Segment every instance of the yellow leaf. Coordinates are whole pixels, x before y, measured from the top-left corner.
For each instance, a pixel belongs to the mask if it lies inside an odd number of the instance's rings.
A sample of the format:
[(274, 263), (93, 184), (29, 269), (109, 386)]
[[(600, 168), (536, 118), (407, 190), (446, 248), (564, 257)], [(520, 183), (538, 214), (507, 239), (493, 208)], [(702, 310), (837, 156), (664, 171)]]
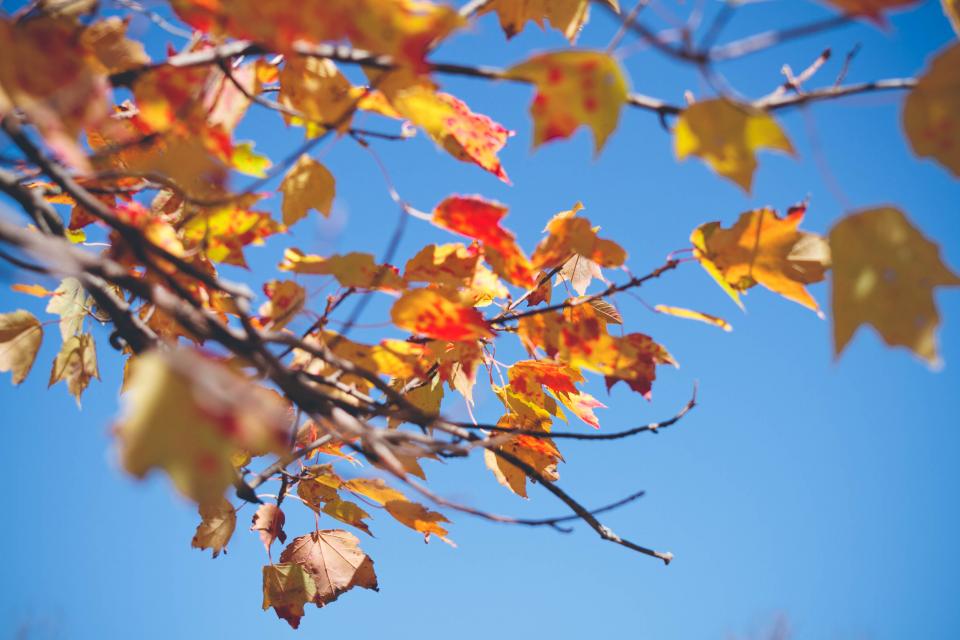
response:
[(907, 137), (915, 153), (922, 157), (931, 157), (952, 172), (954, 176), (960, 177), (960, 107), (960, 43), (955, 43), (935, 57), (926, 73), (918, 79), (917, 85), (912, 89), (905, 101), (903, 113), (903, 122)]
[(88, 386), (91, 378), (99, 379), (99, 375), (94, 341), (90, 334), (83, 334), (68, 337), (64, 342), (61, 349), (54, 361), (49, 381), (49, 386), (61, 381), (65, 381), (69, 392), (74, 396), (79, 407), (82, 393)]
[(11, 371), (13, 384), (20, 384), (25, 379), (32, 367), (41, 344), (43, 335), (42, 326), (34, 315), (24, 310), (18, 310), (13, 312), (0, 314), (0, 372)]
[[(537, 269), (549, 269), (565, 263), (573, 256), (579, 256), (596, 265), (610, 268), (622, 266), (626, 259), (626, 252), (616, 243), (610, 240), (599, 238), (595, 230), (587, 219), (575, 215), (584, 207), (578, 201), (571, 210), (558, 213), (548, 223), (545, 230), (549, 235), (537, 246), (532, 257), (533, 266)], [(577, 276), (578, 262), (572, 261), (563, 277), (575, 282), (579, 280)], [(587, 273), (591, 272), (587, 263)]]
[(441, 147), (459, 160), (476, 164), (509, 184), (509, 180), (497, 155), (514, 133), (486, 116), (472, 112), (466, 104), (450, 94), (438, 92), (424, 85), (415, 85), (394, 96), (391, 101), (397, 111), (421, 128)]
[(404, 500), (400, 501), (388, 501), (384, 506), (390, 515), (409, 528), (424, 534), (425, 541), (429, 542), (430, 535), (434, 535), (450, 545), (455, 546), (446, 536), (448, 532), (440, 523), (449, 523), (448, 519), (441, 514), (430, 510), (418, 503)]
[(220, 552), (225, 551), (226, 547), (232, 536), (236, 526), (236, 512), (231, 503), (223, 497), (216, 501), (199, 505), (199, 513), (202, 519), (191, 542), (192, 547), (200, 549), (211, 549), (213, 558), (218, 556)]
[(279, 75), (280, 89), (278, 100), (282, 105), (301, 113), (309, 119), (283, 114), (287, 123), (306, 127), (308, 138), (316, 137), (326, 130), (326, 126), (342, 121), (341, 130), (345, 130), (349, 127), (351, 118), (344, 116), (354, 108), (358, 98), (353, 94), (351, 84), (331, 61), (319, 58), (292, 56), (288, 56)]
[[(551, 26), (561, 32), (573, 45), (589, 17), (589, 0), (494, 0), (483, 7), (481, 14), (496, 11), (502, 28), (509, 39), (521, 32), (528, 21), (533, 20), (543, 29), (545, 20), (549, 20)], [(619, 11), (617, 0), (604, 0), (605, 3)]]
[(538, 55), (508, 70), (507, 77), (531, 82), (536, 85), (536, 93), (530, 111), (534, 121), (534, 147), (554, 139), (570, 137), (579, 127), (585, 125), (592, 129), (597, 154), (617, 126), (621, 109), (628, 97), (627, 81), (618, 62), (608, 54), (594, 51), (562, 51)]
[(63, 340), (65, 341), (82, 330), (84, 320), (88, 312), (87, 295), (80, 282), (76, 278), (68, 277), (61, 281), (46, 307), (46, 311), (60, 316), (59, 326)]
[(231, 163), (232, 167), (243, 174), (262, 178), (267, 175), (267, 170), (273, 165), (268, 156), (257, 154), (254, 150), (254, 142), (245, 141), (237, 144), (232, 148)]
[(219, 362), (186, 349), (164, 352), (154, 351), (139, 356), (131, 374), (124, 400), (125, 410), (116, 429), (122, 466), (134, 476), (143, 477), (154, 467), (164, 468), (179, 491), (200, 504), (217, 502), (236, 477), (232, 459), (238, 449), (253, 452), (282, 452), (288, 447), (290, 415), (278, 395), (241, 377)]
[(386, 482), (381, 479), (356, 478), (345, 481), (344, 487), (354, 493), (365, 497), (382, 505), (392, 501), (402, 501), (407, 499), (403, 493), (390, 487)]
[(295, 248), (287, 248), (284, 253), (284, 260), (279, 266), (280, 270), (302, 274), (323, 275), (333, 275), (341, 286), (365, 289), (377, 289), (398, 291), (404, 289), (404, 284), (395, 267), (388, 265), (377, 265), (372, 254), (356, 252), (326, 257), (315, 255), (307, 255)]
[(714, 171), (738, 184), (749, 193), (757, 164), (755, 152), (761, 148), (781, 150), (791, 155), (795, 154), (792, 144), (772, 116), (762, 110), (720, 98), (695, 103), (684, 110), (678, 118), (674, 133), (674, 149), (679, 160), (683, 160), (692, 155), (700, 156)]
[(333, 200), (335, 196), (335, 181), (333, 176), (323, 165), (304, 154), (285, 176), (280, 186), (283, 197), (282, 209), (283, 223), (288, 227), (306, 216), (310, 209), (315, 209), (326, 217), (330, 215)]
[(14, 291), (41, 298), (56, 295), (56, 291), (51, 291), (40, 285), (34, 284), (29, 285), (19, 284), (13, 284), (10, 288)]
[[(559, 479), (557, 465), (563, 458), (550, 439), (528, 436), (514, 436), (495, 450), (484, 449), (485, 464), (493, 473), (498, 482), (517, 495), (527, 498), (527, 476), (526, 472), (497, 455), (497, 451), (513, 456), (537, 471), (545, 480), (553, 482)], [(547, 432), (540, 421), (508, 413), (497, 422), (500, 427), (535, 431), (540, 430)]]
[(938, 246), (926, 238), (900, 210), (889, 206), (859, 211), (845, 217), (832, 228), (829, 239), (834, 265), (832, 296), (834, 346), (835, 354), (839, 356), (862, 324), (871, 324), (888, 345), (907, 347), (934, 367), (939, 364), (936, 337), (939, 318), (933, 294), (936, 286), (960, 286), (960, 278), (943, 263)]
[(732, 331), (732, 326), (725, 320), (716, 316), (684, 308), (664, 305), (656, 305), (654, 308), (657, 312), (681, 318), (699, 321), (716, 326), (727, 332)]
[(767, 208), (745, 212), (731, 229), (722, 229), (719, 222), (706, 223), (695, 229), (691, 236), (695, 256), (704, 268), (742, 309), (739, 293), (759, 284), (819, 313), (819, 306), (804, 286), (822, 281), (830, 262), (829, 247), (821, 236), (797, 230), (805, 212), (805, 206), (794, 207), (783, 219), (774, 210)]
[(274, 280), (265, 284), (263, 289), (269, 300), (258, 309), (261, 321), (265, 324), (269, 323), (271, 329), (278, 330), (285, 326), (302, 310), (306, 300), (306, 293), (305, 289), (292, 280), (278, 281)]
[(191, 218), (182, 228), (183, 240), (203, 249), (208, 260), (246, 267), (243, 248), (250, 244), (262, 244), (263, 239), (283, 230), (283, 226), (274, 221), (268, 213), (248, 209), (242, 202), (199, 212)]

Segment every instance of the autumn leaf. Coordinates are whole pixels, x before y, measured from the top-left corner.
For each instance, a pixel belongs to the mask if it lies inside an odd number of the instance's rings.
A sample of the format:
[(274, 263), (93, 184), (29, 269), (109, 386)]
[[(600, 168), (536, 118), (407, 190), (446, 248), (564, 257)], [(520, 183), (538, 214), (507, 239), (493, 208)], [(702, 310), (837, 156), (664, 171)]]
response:
[(430, 536), (434, 535), (448, 544), (455, 546), (446, 536), (448, 532), (440, 523), (446, 523), (450, 521), (441, 514), (430, 510), (420, 504), (406, 500), (394, 500), (386, 502), (384, 506), (388, 513), (398, 521), (410, 528), (423, 534), (425, 542), (429, 542)]
[(451, 196), (442, 201), (433, 211), (432, 220), (434, 224), (440, 227), (479, 241), (487, 258), (494, 270), (508, 281), (519, 286), (529, 287), (535, 284), (529, 261), (517, 244), (514, 235), (499, 224), (507, 213), (507, 208), (499, 203), (486, 200), (478, 196)]
[(732, 331), (732, 326), (725, 320), (719, 317), (697, 311), (679, 307), (658, 304), (653, 308), (657, 312), (676, 317), (698, 321), (713, 325), (722, 329), (727, 332)]
[(289, 226), (306, 216), (310, 209), (315, 209), (328, 218), (330, 214), (335, 193), (335, 181), (333, 176), (324, 166), (304, 153), (284, 177), (279, 189), (283, 195), (282, 213), (284, 225)]
[(125, 397), (125, 410), (116, 428), (122, 467), (140, 479), (155, 467), (164, 469), (180, 492), (201, 504), (218, 501), (236, 477), (232, 459), (238, 449), (253, 452), (284, 451), (288, 443), (289, 417), (285, 406), (273, 392), (255, 385), (218, 362), (186, 348), (169, 352), (154, 351), (139, 356), (130, 376)]
[(749, 193), (752, 187), (753, 176), (757, 166), (755, 154), (761, 148), (780, 150), (794, 156), (794, 148), (776, 121), (767, 113), (759, 109), (721, 98), (697, 102), (684, 109), (678, 118), (674, 131), (674, 148), (678, 159), (683, 160), (692, 155), (700, 157), (716, 172), (736, 183)]
[[(550, 220), (545, 229), (548, 235), (537, 247), (532, 257), (533, 266), (538, 269), (546, 269), (564, 265), (565, 272), (564, 278), (572, 281), (578, 292), (582, 295), (590, 278), (600, 273), (591, 269), (591, 264), (609, 268), (622, 266), (626, 259), (626, 252), (616, 243), (610, 240), (599, 238), (596, 231), (587, 219), (576, 215), (584, 207), (577, 201), (572, 209), (558, 213)], [(583, 264), (587, 271), (585, 275), (578, 275), (579, 262)], [(577, 255), (588, 263), (574, 260)], [(581, 287), (581, 281), (585, 276), (586, 282)]]
[(317, 587), (314, 578), (303, 565), (296, 563), (282, 563), (263, 566), (263, 599), (262, 608), (266, 610), (272, 606), (278, 617), (285, 620), (295, 629), (299, 627), (299, 622), (305, 613), (303, 608), (306, 603), (314, 601), (317, 595)]
[(440, 245), (431, 244), (424, 247), (405, 264), (404, 279), (408, 282), (425, 282), (454, 288), (466, 286), (475, 277), (480, 257), (480, 253), (476, 245), (467, 247), (459, 242)]
[[(530, 436), (514, 436), (505, 443), (493, 449), (484, 449), (485, 464), (493, 473), (498, 482), (517, 495), (527, 498), (527, 473), (496, 453), (500, 452), (518, 459), (535, 470), (547, 481), (553, 482), (559, 479), (557, 465), (563, 458), (548, 437), (539, 438)], [(548, 432), (541, 421), (512, 414), (507, 414), (498, 421), (497, 426), (507, 429), (518, 429)]]
[(574, 368), (559, 362), (552, 362), (544, 360), (527, 360), (515, 363), (507, 370), (511, 389), (521, 395), (530, 397), (541, 392), (541, 385), (549, 389), (555, 397), (586, 423), (595, 428), (599, 428), (599, 422), (592, 409), (606, 407), (590, 395), (577, 389), (575, 384), (584, 381), (583, 375)]
[(248, 266), (243, 249), (249, 245), (262, 244), (264, 239), (284, 230), (284, 227), (271, 218), (268, 213), (250, 209), (246, 202), (240, 201), (225, 206), (199, 212), (183, 225), (181, 236), (186, 246), (201, 248), (209, 260), (244, 267)]
[(227, 34), (239, 39), (248, 39), (281, 51), (289, 50), (296, 41), (315, 43), (348, 39), (356, 47), (395, 57), (404, 65), (421, 71), (427, 53), (435, 41), (443, 39), (463, 23), (454, 8), (416, 0), (308, 0), (295, 4), (265, 4), (256, 0), (172, 0), (171, 4), (181, 19), (200, 30), (217, 34)]
[(435, 91), (430, 87), (416, 85), (395, 95), (391, 101), (397, 111), (426, 132), (428, 136), (442, 148), (459, 160), (476, 164), (509, 185), (509, 180), (497, 155), (514, 133), (484, 115), (475, 113), (462, 101), (449, 94)]
[(42, 342), (43, 332), (41, 324), (34, 315), (24, 310), (18, 310), (13, 312), (0, 314), (0, 372), (12, 371), (12, 381), (16, 386), (25, 380), (33, 365)]
[(462, 341), (492, 337), (492, 333), (482, 314), (472, 307), (464, 304), (451, 294), (431, 289), (417, 289), (406, 292), (391, 308), (391, 320), (399, 327), (421, 335), (443, 340)]
[(834, 352), (839, 356), (862, 324), (872, 325), (888, 345), (906, 347), (933, 366), (940, 364), (935, 333), (940, 322), (934, 298), (934, 289), (939, 286), (959, 286), (960, 278), (943, 263), (938, 245), (926, 238), (901, 211), (891, 206), (858, 211), (843, 218), (831, 230), (829, 239), (833, 260), (832, 304), (833, 316)]
[(260, 538), (268, 554), (270, 553), (270, 548), (274, 540), (279, 539), (281, 544), (285, 542), (287, 537), (283, 529), (285, 518), (283, 511), (275, 504), (268, 503), (260, 506), (252, 517), (251, 531), (257, 531)]
[(862, 15), (871, 19), (875, 22), (883, 24), (883, 12), (890, 10), (902, 8), (918, 3), (921, 0), (827, 0), (827, 2), (847, 14), (852, 15)]
[(201, 521), (191, 542), (192, 547), (200, 549), (211, 549), (214, 559), (218, 556), (220, 552), (225, 552), (228, 543), (232, 536), (236, 526), (236, 512), (230, 502), (223, 497), (216, 501), (199, 505), (199, 512)]
[(805, 214), (805, 205), (792, 208), (782, 219), (773, 209), (765, 208), (743, 213), (731, 229), (723, 229), (718, 222), (707, 223), (695, 229), (691, 237), (697, 260), (738, 305), (742, 307), (739, 294), (759, 283), (770, 290), (820, 313), (819, 307), (804, 285), (821, 282), (830, 263), (829, 247), (821, 236), (797, 229)]
[(561, 51), (539, 55), (507, 70), (508, 77), (534, 83), (537, 90), (530, 111), (534, 121), (534, 147), (558, 138), (568, 138), (581, 126), (588, 126), (593, 132), (596, 154), (601, 150), (610, 134), (616, 129), (621, 109), (628, 97), (627, 81), (618, 62), (608, 54), (594, 51)]
[(61, 281), (46, 307), (46, 311), (60, 316), (59, 326), (62, 337), (64, 341), (77, 334), (82, 330), (84, 320), (88, 311), (87, 295), (80, 282), (76, 278), (68, 277)]
[[(521, 32), (528, 21), (535, 21), (542, 29), (547, 19), (552, 27), (562, 32), (571, 44), (575, 43), (589, 16), (589, 0), (494, 0), (485, 4), (481, 10), (481, 15), (493, 11), (497, 12), (501, 26), (509, 39)], [(608, 5), (619, 12), (618, 0), (602, 0)]]
[(141, 42), (126, 37), (128, 22), (114, 16), (94, 23), (82, 31), (80, 41), (86, 49), (92, 53), (94, 65), (101, 74), (114, 74), (147, 64), (151, 61)]
[(391, 265), (378, 265), (372, 254), (357, 252), (326, 257), (315, 255), (308, 255), (295, 248), (289, 248), (284, 251), (284, 260), (279, 266), (280, 270), (302, 274), (321, 275), (333, 275), (341, 286), (363, 289), (376, 289), (398, 291), (404, 289), (404, 283), (396, 268)]
[(268, 299), (258, 310), (260, 316), (258, 319), (264, 326), (268, 325), (272, 330), (278, 330), (284, 327), (303, 309), (306, 299), (306, 293), (305, 289), (292, 280), (273, 280), (264, 284), (263, 290)]
[(351, 93), (352, 85), (332, 61), (320, 58), (293, 56), (287, 56), (279, 76), (280, 88), (278, 99), (280, 104), (301, 114), (307, 118), (287, 113), (283, 113), (286, 123), (294, 125), (305, 126), (307, 138), (314, 138), (326, 130), (326, 125), (342, 122), (341, 129), (349, 128), (350, 118), (346, 115), (356, 107), (357, 100)]
[(316, 589), (311, 601), (321, 608), (337, 599), (341, 594), (356, 587), (378, 590), (377, 579), (374, 570), (373, 561), (359, 548), (359, 540), (352, 534), (343, 530), (320, 530), (294, 539), (282, 552), (280, 558), (281, 563), (292, 563), (301, 566), (311, 578)]
[(56, 291), (50, 291), (41, 285), (33, 284), (28, 285), (20, 284), (13, 284), (10, 288), (14, 291), (41, 298), (46, 297), (50, 297), (56, 295)]
[(907, 138), (916, 154), (921, 157), (932, 157), (951, 172), (955, 176), (960, 177), (960, 93), (960, 43), (954, 43), (935, 57), (926, 73), (919, 78), (916, 85), (909, 93), (904, 103), (903, 123)]
[(39, 17), (31, 20), (0, 19), (0, 48), (3, 52), (0, 62), (0, 118), (12, 107), (20, 109), (37, 128), (48, 145), (70, 165), (79, 169), (89, 169), (86, 155), (76, 140), (82, 130), (103, 121), (108, 115), (108, 84), (105, 77), (97, 73), (80, 38), (81, 25), (70, 17)]
[(48, 387), (60, 381), (66, 382), (69, 393), (74, 396), (79, 407), (81, 396), (92, 378), (100, 379), (94, 342), (91, 334), (79, 334), (65, 339), (60, 351), (55, 358), (51, 372)]

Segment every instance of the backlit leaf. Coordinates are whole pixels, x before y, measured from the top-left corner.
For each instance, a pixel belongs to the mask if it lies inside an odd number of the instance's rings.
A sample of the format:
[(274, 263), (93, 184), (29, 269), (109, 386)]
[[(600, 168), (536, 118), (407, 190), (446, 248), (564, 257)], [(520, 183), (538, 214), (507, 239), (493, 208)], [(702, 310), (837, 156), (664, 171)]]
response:
[(61, 281), (46, 307), (46, 311), (60, 316), (59, 326), (62, 337), (64, 341), (82, 331), (84, 320), (88, 312), (87, 295), (80, 282), (76, 278), (68, 277)]
[(654, 308), (657, 312), (681, 318), (699, 321), (716, 326), (728, 332), (732, 330), (732, 326), (725, 320), (716, 316), (684, 308), (665, 305), (656, 305)]
[(317, 596), (317, 587), (314, 578), (303, 565), (296, 563), (282, 563), (263, 566), (263, 599), (262, 608), (265, 610), (272, 606), (278, 617), (285, 620), (295, 629), (299, 627), (299, 623), (304, 614), (304, 605), (315, 600)]
[(392, 321), (399, 327), (421, 335), (444, 340), (461, 341), (491, 337), (492, 333), (482, 314), (474, 308), (466, 305), (450, 294), (430, 289), (417, 289), (406, 292), (393, 306), (391, 312)]
[[(573, 45), (589, 17), (589, 0), (494, 0), (483, 7), (481, 14), (496, 11), (501, 25), (507, 37), (511, 38), (520, 32), (528, 21), (533, 20), (543, 29), (545, 20), (549, 21), (552, 27), (562, 32)], [(617, 0), (603, 0), (609, 5), (619, 11)]]
[(280, 187), (283, 197), (282, 211), (284, 225), (289, 226), (306, 216), (310, 209), (314, 209), (329, 218), (335, 193), (335, 181), (333, 175), (322, 165), (304, 153), (284, 177)]
[(372, 254), (356, 252), (326, 257), (315, 255), (307, 255), (295, 248), (287, 248), (284, 253), (284, 260), (279, 266), (280, 270), (302, 274), (331, 275), (335, 277), (341, 286), (363, 289), (377, 289), (398, 291), (404, 289), (404, 284), (396, 268), (390, 265), (378, 265)]
[(95, 344), (90, 334), (79, 334), (65, 339), (61, 348), (54, 361), (49, 380), (49, 386), (61, 381), (66, 382), (69, 393), (74, 396), (79, 407), (81, 396), (92, 378), (100, 379), (97, 363)]
[(797, 230), (805, 212), (805, 206), (799, 206), (791, 209), (787, 216), (781, 218), (774, 210), (767, 208), (745, 212), (730, 229), (723, 229), (718, 222), (707, 223), (694, 230), (691, 240), (695, 248), (695, 256), (704, 268), (741, 308), (739, 294), (759, 283), (768, 289), (818, 312), (820, 308), (807, 290), (806, 285), (822, 281), (831, 261), (829, 247), (823, 238), (815, 234)]
[(736, 183), (749, 193), (752, 187), (753, 175), (757, 166), (755, 154), (761, 148), (779, 150), (794, 155), (793, 146), (773, 117), (760, 109), (721, 98), (697, 102), (685, 109), (678, 118), (674, 132), (674, 148), (678, 159), (683, 160), (692, 155), (700, 157), (716, 172)]
[(832, 307), (835, 355), (840, 355), (861, 325), (872, 325), (888, 345), (907, 347), (934, 367), (940, 362), (935, 334), (940, 321), (934, 298), (934, 291), (937, 286), (960, 286), (960, 278), (943, 263), (938, 246), (923, 235), (900, 210), (889, 206), (859, 211), (844, 217), (831, 230), (829, 238), (833, 259)]
[(285, 516), (283, 512), (276, 504), (261, 504), (252, 517), (251, 531), (257, 531), (260, 538), (268, 554), (274, 540), (279, 539), (281, 543), (285, 543), (287, 536), (283, 529), (285, 520)]
[[(577, 201), (571, 210), (558, 213), (551, 219), (545, 229), (548, 235), (537, 247), (532, 257), (534, 267), (540, 269), (548, 269), (564, 264), (574, 256), (579, 256), (600, 266), (609, 268), (622, 266), (626, 259), (626, 252), (616, 243), (610, 240), (599, 238), (595, 230), (587, 219), (575, 215), (584, 207)], [(567, 277), (577, 281), (576, 271), (578, 267), (573, 263), (567, 273)], [(582, 293), (578, 286), (578, 293)]]
[(560, 51), (536, 56), (508, 70), (509, 77), (525, 80), (536, 84), (536, 93), (530, 111), (534, 121), (534, 147), (555, 139), (570, 137), (580, 126), (589, 126), (593, 132), (595, 150), (598, 154), (608, 137), (617, 127), (622, 106), (626, 103), (628, 92), (627, 82), (618, 62), (608, 54), (594, 51)]

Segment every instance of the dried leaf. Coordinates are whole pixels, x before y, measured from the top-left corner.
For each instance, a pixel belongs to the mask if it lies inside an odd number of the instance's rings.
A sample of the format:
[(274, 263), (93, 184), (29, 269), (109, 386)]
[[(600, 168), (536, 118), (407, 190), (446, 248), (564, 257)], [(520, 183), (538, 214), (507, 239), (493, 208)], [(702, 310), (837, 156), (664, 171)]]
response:
[(222, 498), (216, 501), (199, 505), (199, 513), (202, 520), (197, 529), (191, 543), (192, 547), (200, 549), (212, 549), (212, 557), (216, 558), (221, 551), (225, 552), (228, 543), (232, 536), (236, 526), (236, 511), (227, 499)]
[(69, 393), (74, 396), (79, 407), (81, 396), (92, 378), (100, 379), (99, 374), (94, 341), (90, 334), (82, 334), (69, 337), (64, 341), (61, 349), (54, 361), (49, 380), (49, 386), (62, 381), (66, 382)]
[(34, 315), (24, 310), (18, 310), (13, 312), (0, 314), (0, 372), (12, 371), (12, 383), (17, 385), (23, 382), (31, 370), (42, 342), (43, 332), (41, 324)]
[(285, 543), (287, 536), (283, 529), (285, 518), (283, 511), (275, 504), (271, 504), (267, 503), (260, 506), (252, 517), (251, 531), (257, 531), (262, 542), (268, 554), (270, 553), (270, 548), (274, 540), (279, 539), (281, 543)]
[(263, 599), (262, 608), (265, 610), (272, 606), (278, 617), (285, 620), (295, 629), (299, 627), (299, 623), (304, 614), (304, 605), (315, 600), (317, 596), (317, 588), (315, 580), (303, 565), (296, 563), (282, 563), (263, 566)]

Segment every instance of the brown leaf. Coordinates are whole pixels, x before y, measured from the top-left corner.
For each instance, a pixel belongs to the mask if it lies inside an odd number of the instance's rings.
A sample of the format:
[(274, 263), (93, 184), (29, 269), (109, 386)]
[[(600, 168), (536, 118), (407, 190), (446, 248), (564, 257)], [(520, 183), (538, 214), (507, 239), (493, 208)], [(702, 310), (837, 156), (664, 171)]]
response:
[(202, 519), (191, 542), (192, 547), (200, 549), (212, 549), (212, 557), (216, 558), (221, 551), (225, 552), (227, 544), (231, 538), (236, 526), (236, 512), (230, 502), (222, 498), (218, 501), (199, 505), (199, 512)]
[(283, 529), (285, 518), (283, 511), (276, 504), (263, 504), (257, 510), (252, 518), (252, 524), (250, 530), (258, 532), (266, 550), (269, 554), (271, 545), (275, 539), (279, 538), (280, 542), (284, 543), (287, 537)]
[(287, 621), (293, 629), (298, 628), (300, 619), (304, 616), (304, 605), (314, 600), (317, 592), (316, 586), (312, 577), (302, 565), (293, 563), (267, 565), (263, 567), (263, 610), (273, 606), (278, 617)]
[(321, 530), (296, 538), (285, 548), (280, 557), (281, 563), (297, 563), (312, 577), (315, 587), (315, 593), (312, 600), (319, 608), (337, 599), (341, 594), (355, 587), (378, 590), (377, 580), (374, 570), (373, 561), (359, 548), (359, 540), (352, 534), (343, 530)]
[(24, 310), (18, 310), (11, 313), (0, 314), (0, 371), (11, 371), (13, 384), (20, 384), (25, 379), (32, 367), (41, 344), (43, 335), (42, 327), (36, 317)]

